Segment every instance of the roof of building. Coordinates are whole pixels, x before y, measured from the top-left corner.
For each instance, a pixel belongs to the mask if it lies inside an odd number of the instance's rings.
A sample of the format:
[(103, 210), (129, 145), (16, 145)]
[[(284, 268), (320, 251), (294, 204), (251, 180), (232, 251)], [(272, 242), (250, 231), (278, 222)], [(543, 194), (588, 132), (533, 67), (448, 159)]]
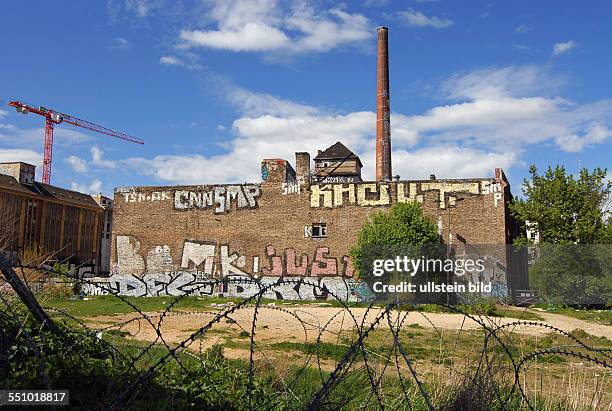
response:
[(36, 167), (35, 166), (29, 163), (20, 161), (13, 161), (11, 162), (0, 162), (0, 165), (17, 164), (23, 164), (28, 165), (32, 167)]
[(314, 159), (317, 160), (338, 160), (356, 159), (359, 163), (360, 167), (362, 164), (359, 157), (346, 147), (345, 145), (338, 141), (334, 144), (318, 154)]
[(5, 175), (0, 173), (0, 188), (7, 188), (12, 190), (21, 192), (25, 194), (31, 194), (31, 190), (28, 189), (24, 184), (20, 184), (14, 177), (9, 175)]
[(36, 197), (43, 199), (51, 200), (82, 207), (101, 208), (95, 200), (90, 195), (38, 182), (31, 184), (26, 184), (20, 183), (12, 176), (0, 174), (0, 189), (4, 188), (23, 193), (25, 195)]

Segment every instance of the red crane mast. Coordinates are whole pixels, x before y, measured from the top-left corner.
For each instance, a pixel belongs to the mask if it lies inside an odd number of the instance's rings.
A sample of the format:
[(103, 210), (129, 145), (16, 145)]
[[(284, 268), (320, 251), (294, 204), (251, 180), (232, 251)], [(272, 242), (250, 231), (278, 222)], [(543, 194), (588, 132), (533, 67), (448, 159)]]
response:
[(92, 131), (135, 143), (144, 145), (144, 141), (121, 132), (119, 132), (67, 114), (41, 106), (36, 106), (19, 101), (10, 101), (8, 105), (16, 108), (16, 111), (25, 114), (31, 112), (45, 117), (45, 131), (44, 148), (43, 165), (42, 182), (50, 185), (53, 142), (53, 133), (55, 124), (66, 123)]

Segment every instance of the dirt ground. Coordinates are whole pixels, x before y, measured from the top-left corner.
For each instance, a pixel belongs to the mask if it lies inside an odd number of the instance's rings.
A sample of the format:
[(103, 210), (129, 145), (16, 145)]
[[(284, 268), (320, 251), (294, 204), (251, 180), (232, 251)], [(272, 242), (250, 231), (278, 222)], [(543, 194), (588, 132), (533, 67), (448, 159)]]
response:
[[(364, 329), (381, 313), (380, 309), (369, 310), (365, 319), (367, 308), (352, 308), (348, 310), (336, 307), (309, 305), (268, 305), (261, 307), (257, 314), (255, 335), (258, 343), (273, 343), (283, 341), (306, 342), (315, 342), (321, 333), (320, 339), (325, 342), (336, 342), (340, 334), (350, 331), (365, 324)], [(210, 311), (193, 313), (174, 312), (160, 319), (159, 313), (147, 313), (151, 324), (136, 313), (89, 318), (87, 322), (94, 328), (99, 328), (141, 317), (121, 327), (120, 331), (127, 331), (138, 340), (155, 341), (158, 337), (156, 329), (161, 322), (161, 334), (167, 343), (179, 343), (215, 318), (218, 313), (229, 307), (210, 307)], [(482, 326), (471, 319), (460, 314), (410, 312), (403, 322), (403, 326), (415, 325), (426, 328), (434, 328), (441, 332), (456, 330), (471, 330), (482, 329)], [(229, 319), (223, 319), (207, 331), (206, 346), (211, 345), (230, 335), (235, 335), (241, 332), (251, 334), (255, 311), (253, 307), (246, 307), (229, 314)], [(565, 316), (537, 311), (538, 315), (546, 320), (537, 322), (552, 325), (566, 332), (581, 329), (592, 335), (612, 339), (612, 327)], [(509, 327), (509, 331), (531, 335), (544, 335), (550, 333), (550, 329), (535, 326), (522, 325)], [(517, 321), (516, 319), (499, 317), (480, 317), (484, 324), (492, 328)], [(377, 327), (381, 329), (389, 329), (388, 320), (385, 316)], [(392, 320), (398, 317), (396, 312)]]
[[(159, 313), (146, 313), (147, 319), (136, 313), (89, 318), (87, 322), (90, 327), (97, 329), (130, 321), (117, 329), (124, 338), (161, 343), (160, 335), (169, 346), (187, 341), (185, 355), (191, 355), (217, 344), (223, 345), (223, 354), (226, 358), (247, 360), (252, 356), (261, 369), (272, 367), (281, 379), (286, 377), (293, 381), (295, 367), (331, 372), (335, 370), (339, 360), (337, 348), (349, 347), (350, 342), (340, 337), (354, 336), (356, 328), (367, 329), (380, 313), (381, 309), (350, 308), (350, 310), (322, 305), (269, 304), (263, 306), (256, 312), (253, 306), (236, 310), (210, 327), (203, 338), (187, 339), (231, 306), (209, 306), (206, 312), (174, 312), (160, 319)], [(479, 355), (481, 339), (477, 338), (458, 351), (454, 352), (459, 335), (468, 336), (465, 331), (482, 329), (482, 325), (460, 314), (409, 312), (402, 322), (402, 337), (411, 358), (411, 369), (400, 359), (387, 358), (383, 346), (389, 346), (392, 340), (387, 317), (383, 318), (375, 328), (382, 331), (368, 340), (369, 367), (384, 375), (395, 377), (400, 373), (408, 378), (414, 370), (423, 381), (444, 383), (456, 379), (460, 381), (463, 370), (468, 369), (472, 357)], [(557, 398), (579, 399), (589, 404), (596, 392), (602, 393), (602, 404), (610, 404), (608, 374), (601, 368), (574, 358), (558, 363), (537, 363), (522, 376), (523, 385), (530, 387), (531, 392), (547, 392)], [(567, 332), (582, 329), (592, 336), (612, 338), (612, 327), (560, 315), (533, 311), (546, 320), (537, 322), (548, 324)], [(522, 325), (510, 327), (506, 330), (526, 336), (545, 336), (553, 330), (535, 326)], [(493, 328), (518, 321), (514, 318), (492, 317), (479, 317), (486, 326)], [(315, 343), (318, 338), (328, 346), (316, 345), (317, 349), (332, 350), (321, 355), (308, 352), (302, 343)], [(256, 314), (255, 349), (250, 350), (253, 319)], [(359, 359), (350, 369), (359, 369), (364, 363)], [(437, 336), (438, 333), (444, 336), (445, 346)], [(397, 319), (397, 312), (391, 316), (391, 323)], [(297, 343), (278, 346), (272, 345), (278, 343)]]

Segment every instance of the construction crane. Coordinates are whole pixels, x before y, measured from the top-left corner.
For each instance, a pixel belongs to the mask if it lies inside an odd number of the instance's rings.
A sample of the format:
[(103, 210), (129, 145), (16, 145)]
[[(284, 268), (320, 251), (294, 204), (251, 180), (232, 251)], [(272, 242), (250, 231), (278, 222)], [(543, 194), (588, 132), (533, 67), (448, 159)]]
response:
[(10, 101), (8, 105), (16, 108), (17, 112), (24, 114), (31, 112), (45, 117), (45, 132), (42, 180), (44, 184), (50, 184), (51, 174), (53, 139), (54, 125), (62, 123), (66, 123), (113, 137), (139, 144), (144, 144), (144, 141), (121, 132), (118, 132), (82, 119), (69, 115), (41, 106), (36, 106), (19, 101)]

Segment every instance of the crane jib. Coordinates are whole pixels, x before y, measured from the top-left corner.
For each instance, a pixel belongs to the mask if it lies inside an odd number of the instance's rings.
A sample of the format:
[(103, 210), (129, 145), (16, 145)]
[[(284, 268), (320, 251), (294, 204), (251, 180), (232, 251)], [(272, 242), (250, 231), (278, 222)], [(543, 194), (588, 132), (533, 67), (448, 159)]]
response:
[(118, 132), (85, 120), (80, 119), (42, 106), (37, 106), (15, 100), (8, 102), (8, 105), (15, 108), (17, 112), (24, 114), (31, 112), (45, 117), (45, 137), (43, 167), (43, 182), (50, 185), (50, 177), (52, 157), (53, 133), (53, 128), (54, 124), (67, 123), (77, 127), (84, 128), (99, 133), (124, 140), (139, 144), (144, 144), (144, 141), (124, 133)]

